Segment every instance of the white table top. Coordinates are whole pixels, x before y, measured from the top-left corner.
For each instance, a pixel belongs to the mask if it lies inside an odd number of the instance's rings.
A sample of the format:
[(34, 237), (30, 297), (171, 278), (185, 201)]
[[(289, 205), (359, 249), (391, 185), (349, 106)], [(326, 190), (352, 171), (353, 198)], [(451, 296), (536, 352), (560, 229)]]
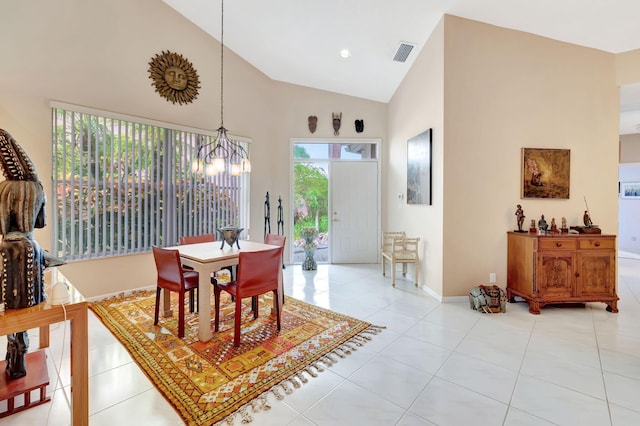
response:
[(179, 250), (181, 257), (201, 263), (210, 263), (222, 260), (237, 258), (241, 252), (261, 251), (279, 247), (272, 245), (245, 240), (239, 240), (240, 249), (235, 245), (231, 248), (226, 242), (221, 250), (222, 241), (210, 242), (167, 247), (169, 249)]

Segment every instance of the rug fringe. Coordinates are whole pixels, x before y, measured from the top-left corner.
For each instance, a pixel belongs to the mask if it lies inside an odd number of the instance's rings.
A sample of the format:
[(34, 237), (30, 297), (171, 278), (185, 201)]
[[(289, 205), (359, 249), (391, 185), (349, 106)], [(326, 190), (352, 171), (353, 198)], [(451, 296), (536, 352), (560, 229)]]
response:
[[(242, 424), (247, 424), (253, 422), (253, 417), (249, 412), (249, 407), (253, 414), (271, 409), (267, 397), (270, 393), (279, 401), (283, 400), (286, 395), (292, 394), (294, 390), (309, 382), (308, 378), (301, 372), (305, 371), (312, 378), (318, 377), (318, 372), (322, 372), (326, 370), (320, 363), (330, 367), (339, 361), (330, 355), (334, 355), (340, 358), (345, 358), (360, 347), (372, 340), (372, 337), (366, 334), (378, 335), (387, 327), (371, 325), (369, 327), (361, 331), (358, 335), (354, 336), (330, 352), (324, 355), (301, 371), (296, 372), (268, 390), (250, 402), (246, 404), (220, 422), (216, 423), (216, 426), (233, 425), (239, 415)], [(313, 367), (316, 371), (309, 367)]]

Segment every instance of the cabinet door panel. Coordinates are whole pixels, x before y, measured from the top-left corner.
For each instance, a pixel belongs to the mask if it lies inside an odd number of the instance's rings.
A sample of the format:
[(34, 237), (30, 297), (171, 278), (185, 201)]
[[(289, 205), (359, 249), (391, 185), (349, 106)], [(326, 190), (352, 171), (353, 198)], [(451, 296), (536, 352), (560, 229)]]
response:
[(579, 275), (577, 279), (577, 284), (578, 296), (599, 295), (610, 295), (615, 293), (615, 256), (611, 253), (590, 253), (582, 252), (579, 257), (578, 267)]
[(570, 253), (541, 253), (539, 259), (539, 268), (538, 287), (539, 295), (543, 297), (556, 298), (560, 298), (571, 297), (573, 294), (574, 272), (573, 268), (575, 263), (574, 255)]

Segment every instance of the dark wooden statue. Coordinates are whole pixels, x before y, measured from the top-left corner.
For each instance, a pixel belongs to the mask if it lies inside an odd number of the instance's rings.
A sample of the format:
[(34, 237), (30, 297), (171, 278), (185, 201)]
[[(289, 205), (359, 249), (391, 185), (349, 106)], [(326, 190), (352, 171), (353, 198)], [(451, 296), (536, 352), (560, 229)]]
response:
[[(0, 164), (5, 180), (0, 183), (0, 232), (2, 239), (0, 246), (0, 255), (3, 261), (0, 266), (1, 282), (0, 303), (4, 303), (5, 309), (16, 309), (34, 306), (46, 300), (43, 278), (44, 269), (48, 266), (59, 265), (65, 263), (43, 251), (33, 237), (34, 228), (43, 228), (46, 224), (45, 208), (46, 198), (42, 185), (38, 178), (33, 165), (26, 153), (6, 131), (0, 129)], [(6, 373), (10, 379), (26, 376), (25, 354), (28, 348), (28, 339), (27, 330), (8, 335)]]

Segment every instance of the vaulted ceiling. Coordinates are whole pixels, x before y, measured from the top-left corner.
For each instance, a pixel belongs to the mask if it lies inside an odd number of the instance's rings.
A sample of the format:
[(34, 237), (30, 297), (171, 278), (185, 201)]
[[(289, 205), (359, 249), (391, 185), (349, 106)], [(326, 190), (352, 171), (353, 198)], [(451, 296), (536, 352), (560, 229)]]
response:
[[(444, 13), (531, 33), (558, 40), (614, 53), (620, 53), (640, 48), (640, 0), (539, 0), (533, 1), (491, 0), (227, 0), (224, 5), (224, 45), (274, 80), (385, 102), (389, 101), (433, 30)], [(221, 33), (221, 0), (162, 0), (219, 41)], [(637, 133), (640, 120), (640, 87), (623, 88), (622, 95), (621, 133)], [(401, 42), (415, 45), (405, 62), (394, 61), (393, 57)], [(341, 49), (349, 49), (350, 55), (347, 59), (340, 56)]]

